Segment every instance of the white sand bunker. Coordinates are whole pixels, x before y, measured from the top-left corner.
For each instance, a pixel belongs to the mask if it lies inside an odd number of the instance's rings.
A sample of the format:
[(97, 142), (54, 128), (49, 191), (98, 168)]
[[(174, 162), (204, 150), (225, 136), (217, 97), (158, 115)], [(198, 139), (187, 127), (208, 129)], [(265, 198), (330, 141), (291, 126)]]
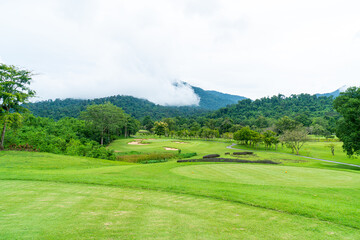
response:
[(187, 142), (173, 141), (174, 143), (183, 144), (187, 144)]
[(179, 149), (167, 147), (164, 147), (165, 150), (172, 151), (178, 151)]
[(141, 142), (145, 139), (134, 139), (134, 141), (127, 143), (130, 145), (147, 145), (150, 143), (143, 143)]

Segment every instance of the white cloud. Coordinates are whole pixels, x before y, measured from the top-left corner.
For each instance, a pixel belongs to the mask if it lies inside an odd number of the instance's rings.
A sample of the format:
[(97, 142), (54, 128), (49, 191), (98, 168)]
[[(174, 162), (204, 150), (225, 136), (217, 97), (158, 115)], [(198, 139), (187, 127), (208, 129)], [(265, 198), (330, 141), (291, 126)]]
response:
[(213, 89), (254, 98), (281, 93), (288, 94), (306, 92), (312, 93), (332, 91), (344, 85), (353, 85), (358, 82), (360, 75), (359, 64), (360, 42), (354, 39), (354, 34), (358, 33), (360, 17), (357, 10), (360, 6), (360, 2), (354, 0), (315, 1), (239, 1), (231, 0), (215, 1), (170, 1), (160, 0), (148, 1), (142, 0), (126, 1), (96, 0), (86, 1), (36, 0), (31, 2), (23, 0), (5, 0), (0, 2), (0, 26), (2, 33), (0, 40), (0, 55), (8, 63), (27, 68), (39, 74), (35, 76), (33, 86), (41, 99), (73, 97), (78, 98), (92, 98), (120, 94), (142, 97), (161, 104), (196, 104), (199, 100), (188, 87), (176, 88), (172, 85), (173, 79), (178, 79), (206, 89)]

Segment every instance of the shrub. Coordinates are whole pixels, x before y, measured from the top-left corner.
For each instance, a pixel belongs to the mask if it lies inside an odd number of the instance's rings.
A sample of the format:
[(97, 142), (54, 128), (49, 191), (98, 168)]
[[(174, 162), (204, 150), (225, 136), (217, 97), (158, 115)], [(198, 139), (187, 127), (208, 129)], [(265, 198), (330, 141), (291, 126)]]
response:
[(197, 153), (195, 152), (191, 153), (185, 153), (177, 155), (180, 157), (178, 158), (190, 158), (194, 156), (197, 156)]

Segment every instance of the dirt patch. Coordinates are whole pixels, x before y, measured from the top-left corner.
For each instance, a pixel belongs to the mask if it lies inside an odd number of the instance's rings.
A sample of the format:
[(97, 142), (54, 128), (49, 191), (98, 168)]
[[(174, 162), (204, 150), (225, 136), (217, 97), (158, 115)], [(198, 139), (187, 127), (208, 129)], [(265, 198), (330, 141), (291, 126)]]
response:
[(167, 147), (164, 147), (165, 150), (172, 151), (178, 151), (179, 149)]

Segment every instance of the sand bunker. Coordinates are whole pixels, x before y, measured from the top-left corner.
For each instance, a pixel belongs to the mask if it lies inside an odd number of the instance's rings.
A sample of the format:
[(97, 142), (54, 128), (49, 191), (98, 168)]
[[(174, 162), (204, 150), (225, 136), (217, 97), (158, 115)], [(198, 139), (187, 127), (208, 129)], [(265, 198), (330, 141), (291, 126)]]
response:
[(144, 143), (133, 141), (135, 142), (130, 142), (127, 144), (132, 145), (148, 145), (148, 143), (144, 144)]
[(177, 151), (179, 149), (174, 148), (164, 147), (165, 150), (173, 151)]
[(130, 145), (147, 145), (150, 143), (143, 143), (141, 142), (145, 139), (133, 139), (136, 140), (128, 143)]
[(172, 141), (175, 143), (182, 144), (187, 144), (187, 142), (186, 142)]

